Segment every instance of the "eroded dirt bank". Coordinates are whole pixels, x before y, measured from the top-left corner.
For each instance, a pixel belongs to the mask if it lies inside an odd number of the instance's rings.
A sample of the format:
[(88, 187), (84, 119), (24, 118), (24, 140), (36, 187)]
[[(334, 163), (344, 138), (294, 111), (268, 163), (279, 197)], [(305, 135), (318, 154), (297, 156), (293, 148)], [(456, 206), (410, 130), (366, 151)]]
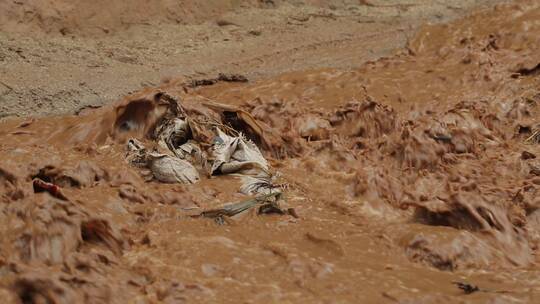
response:
[(164, 80), (182, 75), (191, 78), (215, 77), (219, 73), (240, 73), (253, 80), (287, 72), (323, 67), (349, 68), (358, 66), (366, 61), (389, 55), (397, 49), (402, 48), (418, 26), (426, 22), (444, 22), (471, 12), (473, 8), (495, 4), (501, 0), (455, 0), (451, 2), (436, 0), (335, 0), (331, 1), (309, 0), (139, 0), (85, 1), (79, 0), (29, 1), (8, 0), (0, 2), (0, 117), (13, 116), (71, 114), (82, 107), (108, 104), (145, 87), (158, 85)]
[[(445, 25), (424, 26), (403, 52), (350, 70), (330, 69), (295, 72), (253, 82), (225, 75), (219, 81), (194, 82), (181, 79), (130, 95), (114, 104), (74, 116), (10, 119), (1, 123), (0, 222), (3, 237), (0, 252), (2, 298), (14, 303), (72, 302), (119, 303), (189, 302), (252, 303), (270, 302), (347, 303), (534, 303), (540, 300), (538, 257), (540, 218), (538, 191), (540, 187), (540, 91), (539, 87), (540, 5), (535, 1), (515, 1)], [(258, 214), (254, 208), (232, 218), (217, 220), (197, 215), (228, 202), (238, 202), (250, 197), (240, 193), (239, 179), (225, 175), (210, 175), (215, 134), (207, 126), (219, 127), (233, 134), (240, 130), (259, 147), (271, 168), (274, 186), (283, 192), (282, 207), (295, 209), (284, 214)], [(181, 139), (199, 144), (197, 168), (201, 179), (193, 184), (167, 184), (148, 178), (148, 170), (129, 163), (128, 139), (136, 139), (159, 152), (162, 126), (176, 118), (189, 122), (189, 131)], [(166, 146), (175, 151), (180, 142), (171, 139)], [(38, 179), (61, 187), (39, 185)]]

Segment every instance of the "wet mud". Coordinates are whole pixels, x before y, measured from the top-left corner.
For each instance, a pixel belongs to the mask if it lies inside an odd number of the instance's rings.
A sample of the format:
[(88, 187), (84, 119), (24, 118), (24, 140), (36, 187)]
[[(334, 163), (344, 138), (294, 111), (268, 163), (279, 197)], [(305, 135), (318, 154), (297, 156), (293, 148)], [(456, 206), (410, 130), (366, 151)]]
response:
[[(445, 25), (425, 25), (403, 51), (352, 70), (326, 69), (291, 73), (255, 82), (214, 81), (201, 87), (180, 79), (130, 95), (114, 104), (69, 116), (4, 120), (0, 125), (0, 227), (3, 236), (0, 248), (0, 292), (7, 303), (165, 303), (192, 302), (253, 303), (534, 303), (540, 300), (538, 249), (540, 238), (540, 84), (539, 69), (540, 5), (535, 1), (515, 1)], [(197, 164), (200, 180), (192, 184), (160, 182), (129, 162), (127, 143), (132, 137), (154, 148), (157, 129), (172, 116), (196, 117), (233, 132), (241, 132), (261, 150), (282, 193), (283, 206), (293, 213), (265, 213), (252, 209), (220, 220), (194, 215), (253, 197), (241, 193), (241, 181), (234, 176), (212, 175), (209, 164)], [(203, 151), (210, 151), (213, 134), (191, 125), (190, 138), (199, 142)], [(178, 103), (183, 111), (170, 111), (171, 99)]]

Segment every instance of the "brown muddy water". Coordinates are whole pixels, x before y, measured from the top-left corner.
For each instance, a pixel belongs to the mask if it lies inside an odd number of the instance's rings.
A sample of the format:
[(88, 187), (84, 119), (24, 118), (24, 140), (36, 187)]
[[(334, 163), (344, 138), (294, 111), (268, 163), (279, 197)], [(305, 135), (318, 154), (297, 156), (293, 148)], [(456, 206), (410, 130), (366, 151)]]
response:
[[(0, 228), (3, 235), (0, 248), (1, 297), (5, 303), (155, 303), (202, 302), (237, 303), (536, 303), (540, 301), (538, 254), (540, 233), (540, 2), (519, 0), (446, 25), (424, 26), (404, 51), (353, 70), (321, 70), (291, 73), (253, 83), (222, 81), (213, 84), (174, 82), (131, 95), (111, 106), (83, 111), (76, 116), (8, 120), (0, 123)], [(255, 209), (218, 220), (192, 216), (227, 203), (245, 200), (248, 196), (239, 193), (239, 179), (227, 175), (210, 176), (205, 165), (198, 166), (201, 180), (193, 184), (169, 184), (149, 179), (146, 171), (127, 162), (126, 140), (133, 137), (152, 147), (156, 128), (170, 112), (166, 100), (176, 100), (186, 116), (206, 117), (232, 132), (242, 131), (260, 147), (283, 194), (282, 205), (295, 211), (290, 214), (258, 214)], [(211, 134), (196, 132), (191, 124), (190, 139), (200, 142), (207, 163), (211, 163)], [(216, 102), (232, 105), (230, 109), (216, 109)], [(32, 182), (38, 179), (50, 184), (41, 187)]]

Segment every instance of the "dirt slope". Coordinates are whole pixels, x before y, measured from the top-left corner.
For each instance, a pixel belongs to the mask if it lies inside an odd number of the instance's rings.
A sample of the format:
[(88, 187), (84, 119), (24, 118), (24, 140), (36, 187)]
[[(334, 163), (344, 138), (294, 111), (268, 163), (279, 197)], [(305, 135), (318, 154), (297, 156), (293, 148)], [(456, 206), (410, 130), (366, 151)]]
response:
[(469, 13), (473, 7), (492, 4), (498, 1), (478, 0), (454, 1), (450, 4), (445, 1), (422, 0), (408, 1), (151, 1), (10, 1), (0, 2), (0, 116), (17, 115), (35, 115), (71, 112), (88, 105), (100, 105), (114, 101), (129, 92), (160, 83), (164, 79), (181, 76), (202, 78), (215, 76), (221, 72), (242, 73), (252, 80), (289, 71), (323, 67), (351, 68), (373, 59), (390, 54), (404, 45), (417, 26), (428, 21), (440, 22)]

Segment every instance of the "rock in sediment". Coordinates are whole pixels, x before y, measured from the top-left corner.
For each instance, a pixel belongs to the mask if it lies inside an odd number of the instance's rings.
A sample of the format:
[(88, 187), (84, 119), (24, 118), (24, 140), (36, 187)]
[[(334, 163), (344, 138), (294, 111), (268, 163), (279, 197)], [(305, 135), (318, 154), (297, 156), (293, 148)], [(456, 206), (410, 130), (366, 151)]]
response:
[(301, 117), (303, 118), (297, 122), (297, 128), (299, 133), (301, 137), (305, 138), (309, 138), (311, 140), (319, 140), (328, 139), (330, 135), (332, 128), (329, 121), (312, 114)]

